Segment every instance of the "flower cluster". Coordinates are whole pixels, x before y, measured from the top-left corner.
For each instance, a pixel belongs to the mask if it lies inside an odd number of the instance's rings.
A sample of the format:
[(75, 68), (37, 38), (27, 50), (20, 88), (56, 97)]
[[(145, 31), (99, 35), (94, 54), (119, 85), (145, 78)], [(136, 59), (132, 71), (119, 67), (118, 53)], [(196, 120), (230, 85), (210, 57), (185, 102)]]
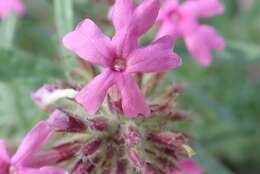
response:
[[(223, 12), (223, 6), (216, 0), (189, 0), (180, 5), (177, 0), (167, 0), (160, 12), (160, 0), (145, 0), (138, 5), (132, 0), (116, 0), (111, 12), (115, 33), (112, 38), (105, 35), (92, 20), (86, 19), (79, 24), (75, 30), (65, 35), (62, 41), (65, 47), (76, 54), (81, 60), (78, 68), (101, 66), (94, 72), (101, 72), (91, 80), (84, 88), (72, 81), (61, 83), (57, 85), (45, 85), (32, 94), (32, 98), (40, 108), (52, 113), (48, 119), (37, 124), (26, 136), (19, 147), (15, 155), (11, 156), (4, 141), (0, 139), (0, 174), (72, 174), (105, 173), (127, 174), (137, 173), (150, 174), (183, 174), (202, 174), (203, 172), (193, 161), (188, 160), (194, 153), (190, 145), (190, 137), (176, 129), (175, 124), (179, 121), (190, 119), (190, 114), (180, 111), (174, 106), (177, 96), (184, 90), (184, 85), (172, 84), (158, 88), (168, 71), (176, 69), (182, 64), (181, 58), (173, 51), (172, 47), (177, 37), (183, 36), (189, 49), (201, 64), (206, 65), (210, 64), (210, 48), (223, 48), (225, 42), (215, 31), (212, 27), (198, 24), (198, 17), (210, 17)], [(161, 25), (161, 29), (153, 42), (145, 46), (138, 45), (140, 37), (153, 27), (157, 20)], [(43, 148), (46, 143), (50, 146)]]
[(179, 0), (166, 0), (161, 10), (158, 18), (158, 22), (160, 25), (160, 29), (156, 37), (157, 38), (161, 37), (165, 35), (171, 35), (175, 40), (179, 38), (183, 38), (187, 48), (193, 57), (198, 63), (202, 65), (207, 66), (211, 63), (212, 59), (211, 50), (214, 49), (221, 50), (225, 47), (225, 43), (224, 39), (220, 36), (214, 28), (208, 25), (201, 25), (199, 22), (199, 18), (207, 18), (222, 14), (224, 11), (224, 6), (217, 0), (188, 0), (182, 3), (179, 2)]

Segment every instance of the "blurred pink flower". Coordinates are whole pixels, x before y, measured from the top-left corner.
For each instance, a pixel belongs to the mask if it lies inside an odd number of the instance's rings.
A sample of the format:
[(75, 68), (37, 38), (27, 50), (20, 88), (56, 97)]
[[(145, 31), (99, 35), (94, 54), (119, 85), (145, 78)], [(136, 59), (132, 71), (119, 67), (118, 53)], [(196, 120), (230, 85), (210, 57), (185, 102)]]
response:
[(56, 85), (45, 84), (37, 90), (32, 93), (31, 96), (34, 102), (41, 108), (45, 108), (46, 106), (45, 98), (49, 96), (56, 91), (62, 88), (60, 87), (62, 86)]
[(169, 174), (202, 174), (204, 173), (202, 168), (195, 162), (191, 160), (183, 160), (178, 163), (178, 169), (176, 169)]
[(223, 38), (217, 32), (213, 27), (207, 25), (203, 25), (199, 24), (199, 18), (207, 18), (222, 14), (224, 11), (224, 6), (217, 0), (188, 0), (181, 4), (180, 4), (178, 0), (166, 0), (159, 14), (158, 21), (160, 25), (160, 29), (156, 37), (157, 38), (161, 37), (165, 35), (170, 35), (176, 40), (181, 37), (183, 38), (187, 48), (197, 62), (202, 65), (207, 66), (211, 63), (212, 59), (211, 50), (213, 49), (222, 50), (225, 46), (225, 42)]
[(94, 64), (100, 65), (104, 67), (103, 72), (99, 75), (80, 91), (76, 97), (77, 102), (83, 105), (86, 111), (92, 114), (96, 113), (103, 101), (109, 88), (115, 85), (118, 87), (122, 98), (122, 107), (125, 114), (131, 117), (135, 117), (139, 114), (148, 115), (150, 110), (139, 88), (137, 84), (132, 78), (132, 74), (138, 72), (142, 73), (157, 72), (165, 72), (180, 66), (182, 62), (179, 56), (172, 52), (172, 38), (169, 36), (162, 37), (146, 47), (140, 48), (138, 46), (138, 39), (146, 32), (150, 29), (155, 22), (157, 17), (160, 5), (158, 0), (147, 0), (142, 3), (136, 8), (133, 0), (116, 0), (115, 4), (113, 7), (113, 20), (112, 18), (116, 33), (112, 39), (103, 34), (101, 30), (97, 27), (95, 23), (88, 18), (79, 24), (75, 31), (68, 33), (63, 40), (65, 47), (74, 52), (84, 60)]
[(21, 0), (0, 0), (0, 18), (2, 19), (6, 17), (11, 13), (15, 13), (19, 15), (23, 15), (26, 11), (26, 10), (25, 6)]
[(18, 174), (65, 174), (66, 172), (62, 169), (53, 167), (45, 166), (38, 167), (36, 168), (28, 166), (27, 164), (32, 158), (39, 149), (44, 145), (51, 135), (52, 131), (47, 122), (48, 121), (42, 121), (37, 124), (27, 135), (23, 140), (16, 152), (15, 155), (11, 156), (8, 150), (8, 148), (6, 144), (3, 140), (0, 140), (0, 173), (3, 174), (10, 174), (14, 172)]
[(46, 109), (48, 106), (49, 105), (58, 100), (61, 98), (74, 98), (77, 92), (73, 89), (69, 88), (65, 88), (65, 87), (61, 85), (51, 84), (45, 84), (37, 90), (32, 93), (31, 96), (32, 100), (42, 109)]

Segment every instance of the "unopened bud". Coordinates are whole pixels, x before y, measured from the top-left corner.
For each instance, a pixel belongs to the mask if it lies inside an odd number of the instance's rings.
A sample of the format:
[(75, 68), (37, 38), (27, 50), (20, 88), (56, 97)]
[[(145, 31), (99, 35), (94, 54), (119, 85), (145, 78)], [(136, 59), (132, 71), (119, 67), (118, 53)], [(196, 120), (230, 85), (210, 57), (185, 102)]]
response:
[(145, 164), (145, 162), (142, 158), (134, 148), (130, 148), (126, 151), (128, 152), (128, 156), (131, 161), (136, 167), (143, 168)]
[(108, 129), (108, 125), (106, 120), (102, 118), (95, 118), (91, 120), (87, 123), (89, 123), (89, 127), (93, 130), (101, 131), (102, 132), (107, 130)]
[(88, 129), (87, 128), (84, 122), (79, 119), (76, 118), (71, 116), (68, 114), (59, 110), (55, 110), (53, 114), (52, 114), (48, 120), (48, 122), (56, 131), (65, 132), (84, 132)]
[(86, 156), (92, 155), (93, 154), (98, 150), (102, 143), (102, 141), (100, 140), (93, 140), (95, 141), (91, 141), (91, 142), (86, 144), (83, 148), (83, 154)]
[(154, 143), (161, 144), (171, 147), (179, 147), (185, 143), (187, 142), (186, 136), (185, 138), (184, 135), (180, 133), (164, 132), (160, 132), (162, 133), (154, 133), (150, 135), (148, 139), (154, 142)]
[(131, 127), (133, 126), (128, 126), (125, 131), (124, 136), (125, 142), (127, 146), (130, 146), (138, 144), (138, 143), (140, 140), (141, 136), (137, 129), (138, 128)]
[(144, 174), (160, 174), (160, 173), (156, 168), (151, 165), (152, 164), (147, 163), (144, 168), (143, 170)]

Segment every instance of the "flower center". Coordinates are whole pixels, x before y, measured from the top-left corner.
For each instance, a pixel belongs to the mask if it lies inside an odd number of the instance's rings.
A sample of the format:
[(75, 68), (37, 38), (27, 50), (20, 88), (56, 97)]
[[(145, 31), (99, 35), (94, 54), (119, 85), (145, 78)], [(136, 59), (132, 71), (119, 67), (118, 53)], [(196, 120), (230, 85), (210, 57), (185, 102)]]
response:
[(170, 17), (173, 21), (178, 22), (180, 20), (181, 16), (178, 10), (174, 10), (170, 12)]
[(9, 173), (12, 174), (16, 174), (17, 173), (15, 168), (12, 166), (9, 168)]
[(171, 15), (171, 19), (176, 22), (178, 22), (180, 19), (180, 15), (176, 14), (178, 13), (174, 13)]
[(115, 59), (114, 60), (112, 66), (112, 68), (114, 71), (121, 72), (125, 70), (127, 65), (126, 64), (126, 60), (122, 58), (117, 58)]

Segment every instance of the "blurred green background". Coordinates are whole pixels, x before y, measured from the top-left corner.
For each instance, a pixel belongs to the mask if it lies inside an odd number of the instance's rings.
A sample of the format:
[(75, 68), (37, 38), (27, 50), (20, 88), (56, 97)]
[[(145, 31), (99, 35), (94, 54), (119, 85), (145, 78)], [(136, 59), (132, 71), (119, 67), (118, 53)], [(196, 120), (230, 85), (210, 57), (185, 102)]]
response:
[[(260, 174), (260, 168), (260, 78), (260, 0), (222, 0), (226, 7), (226, 13), (222, 16), (202, 21), (216, 27), (225, 38), (227, 42), (227, 48), (222, 52), (217, 52), (212, 66), (206, 69), (194, 63), (181, 42), (177, 44), (176, 52), (180, 53), (184, 60), (184, 65), (176, 71), (169, 75), (168, 80), (184, 81), (187, 85), (187, 90), (179, 97), (178, 106), (186, 110), (196, 113), (196, 117), (193, 122), (181, 125), (193, 135), (196, 142), (194, 146), (197, 153), (195, 157), (208, 174)], [(104, 0), (74, 0), (74, 21), (65, 21), (72, 16), (64, 17), (63, 13), (66, 3), (59, 9), (58, 4), (55, 9), (53, 4), (59, 1), (62, 3), (68, 0), (48, 0), (43, 1), (27, 0), (26, 4), (28, 9), (28, 14), (18, 20), (10, 18), (6, 21), (0, 21), (1, 30), (7, 30), (11, 23), (16, 21), (16, 28), (14, 33), (14, 42), (10, 48), (0, 48), (0, 137), (7, 139), (10, 144), (16, 145), (27, 131), (38, 121), (47, 116), (33, 103), (30, 96), (32, 91), (38, 88), (45, 83), (54, 83), (64, 79), (64, 72), (68, 71), (68, 62), (74, 62), (74, 58), (64, 59), (60, 55), (60, 48), (59, 35), (61, 35), (72, 26), (87, 16), (95, 20), (107, 34), (112, 34), (112, 28), (106, 18), (109, 3)], [(148, 41), (152, 38), (152, 34), (148, 34), (143, 41)], [(5, 34), (1, 31), (0, 35), (3, 39)], [(2, 40), (0, 45), (6, 41)]]

